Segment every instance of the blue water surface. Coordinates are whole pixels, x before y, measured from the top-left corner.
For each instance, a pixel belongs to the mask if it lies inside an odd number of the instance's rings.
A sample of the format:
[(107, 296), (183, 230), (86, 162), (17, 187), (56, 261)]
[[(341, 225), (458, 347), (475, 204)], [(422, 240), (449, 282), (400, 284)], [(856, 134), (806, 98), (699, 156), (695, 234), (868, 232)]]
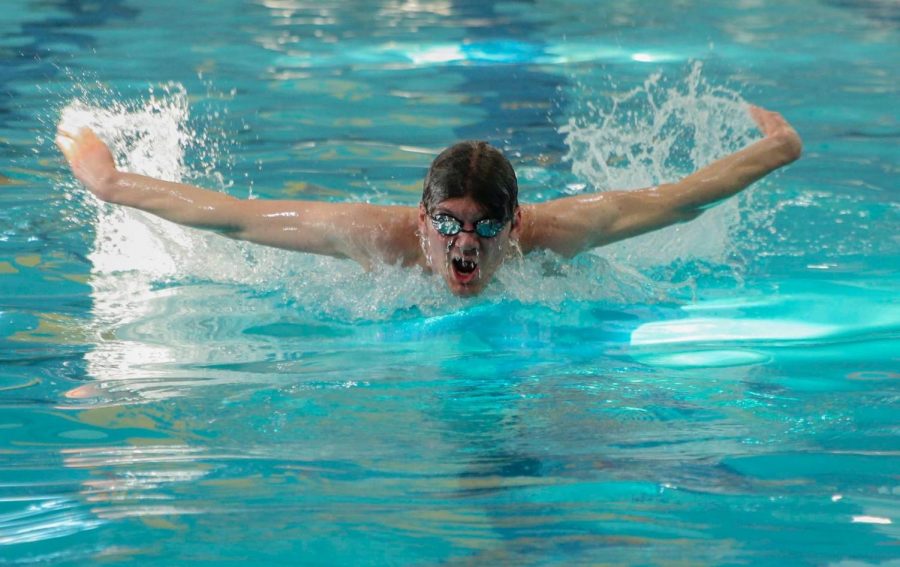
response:
[[(900, 242), (898, 229), (900, 6), (891, 0), (595, 2), (585, 0), (257, 1), (6, 0), (0, 27), (0, 565), (168, 564), (457, 565), (701, 564), (892, 565), (900, 561), (900, 301)], [(460, 301), (422, 273), (391, 267), (369, 273), (350, 263), (234, 243), (97, 203), (73, 181), (51, 141), (64, 111), (90, 118), (112, 144), (123, 167), (187, 181), (240, 196), (417, 205), (425, 170), (437, 151), (459, 139), (487, 139), (507, 153), (518, 172), (523, 202), (670, 180), (759, 137), (742, 111), (745, 100), (780, 111), (794, 124), (806, 142), (803, 159), (691, 223), (566, 261), (548, 254), (511, 263), (482, 298)]]

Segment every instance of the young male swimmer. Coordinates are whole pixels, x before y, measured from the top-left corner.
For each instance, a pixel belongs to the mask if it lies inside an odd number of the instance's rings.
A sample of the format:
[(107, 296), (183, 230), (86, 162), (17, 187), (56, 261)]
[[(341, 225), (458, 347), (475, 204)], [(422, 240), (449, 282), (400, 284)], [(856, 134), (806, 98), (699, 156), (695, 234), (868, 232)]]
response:
[(88, 128), (72, 133), (60, 127), (56, 140), (76, 177), (100, 200), (139, 209), (179, 224), (218, 232), (228, 237), (291, 250), (352, 259), (367, 267), (379, 262), (415, 266), (441, 275), (454, 295), (471, 296), (481, 293), (505, 258), (516, 248), (523, 253), (546, 248), (569, 258), (585, 250), (696, 218), (710, 205), (735, 194), (772, 171), (798, 159), (803, 146), (799, 135), (779, 114), (751, 105), (748, 110), (765, 137), (745, 148), (707, 166), (677, 182), (631, 191), (613, 191), (573, 196), (536, 204), (518, 205), (516, 176), (510, 162), (497, 150), (483, 141), (466, 141), (450, 147), (437, 156), (425, 178), (422, 199), (418, 207), (283, 200), (242, 200), (222, 193), (119, 171), (107, 146)]

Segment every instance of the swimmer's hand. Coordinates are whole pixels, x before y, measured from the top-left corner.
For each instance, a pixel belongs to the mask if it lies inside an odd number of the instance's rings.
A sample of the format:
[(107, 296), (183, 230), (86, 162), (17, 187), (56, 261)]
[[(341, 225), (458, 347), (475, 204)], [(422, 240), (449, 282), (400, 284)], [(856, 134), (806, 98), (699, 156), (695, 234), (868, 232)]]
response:
[(89, 128), (82, 128), (76, 132), (69, 132), (59, 127), (55, 141), (65, 157), (76, 178), (84, 184), (91, 192), (104, 201), (112, 201), (111, 189), (114, 185), (114, 178), (118, 172), (112, 155), (106, 144)]
[(377, 206), (363, 203), (334, 203), (310, 201), (239, 199), (224, 193), (118, 170), (111, 151), (94, 132), (86, 127), (74, 132), (59, 127), (56, 141), (76, 177), (95, 195), (103, 201), (136, 209), (184, 226), (212, 231), (227, 237), (285, 249), (353, 259), (366, 266), (378, 262), (412, 264), (418, 261), (421, 247), (415, 231), (418, 208)]
[(798, 159), (802, 153), (802, 140), (796, 131), (779, 113), (767, 110), (759, 106), (749, 105), (748, 112), (766, 138), (777, 140), (781, 145), (781, 153), (784, 161), (779, 165), (785, 165)]

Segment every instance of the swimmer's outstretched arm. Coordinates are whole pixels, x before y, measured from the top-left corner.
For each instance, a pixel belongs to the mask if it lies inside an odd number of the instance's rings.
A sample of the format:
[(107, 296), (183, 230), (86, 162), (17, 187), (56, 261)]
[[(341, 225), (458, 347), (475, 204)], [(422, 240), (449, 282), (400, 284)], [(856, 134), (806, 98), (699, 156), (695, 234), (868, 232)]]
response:
[(75, 132), (58, 131), (56, 141), (76, 177), (99, 199), (111, 203), (136, 208), (185, 226), (215, 231), (228, 237), (286, 249), (353, 259), (367, 266), (376, 261), (412, 263), (419, 248), (415, 235), (410, 233), (409, 226), (415, 226), (416, 209), (409, 207), (390, 207), (356, 203), (333, 203), (306, 201), (246, 200), (184, 184), (165, 181), (118, 170), (107, 146), (88, 128)]
[(634, 191), (614, 191), (570, 197), (522, 207), (522, 240), (524, 248), (547, 248), (567, 256), (674, 224), (694, 219), (710, 206), (739, 192), (769, 173), (798, 159), (802, 151), (802, 142), (798, 134), (780, 114), (751, 105), (748, 111), (765, 137), (745, 148), (705, 167), (677, 182)]

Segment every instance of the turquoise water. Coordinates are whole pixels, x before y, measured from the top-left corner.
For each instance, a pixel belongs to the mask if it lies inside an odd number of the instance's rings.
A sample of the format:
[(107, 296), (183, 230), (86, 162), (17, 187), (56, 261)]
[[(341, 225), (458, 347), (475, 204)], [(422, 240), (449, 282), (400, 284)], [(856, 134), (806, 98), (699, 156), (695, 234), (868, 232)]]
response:
[[(896, 564), (900, 557), (900, 338), (898, 207), (898, 5), (891, 1), (701, 2), (656, 3), (537, 0), (532, 2), (224, 0), (214, 3), (11, 0), (0, 24), (0, 564), (471, 564)], [(805, 158), (694, 222), (565, 261), (547, 254), (508, 264), (483, 298), (463, 302), (416, 271), (388, 268), (367, 274), (353, 264), (235, 243), (99, 204), (75, 184), (51, 143), (59, 116), (97, 127), (127, 169), (201, 184), (239, 196), (417, 204), (424, 170), (437, 151), (460, 138), (486, 138), (508, 153), (519, 174), (523, 201), (534, 202), (584, 191), (637, 187), (677, 177), (756, 138), (743, 101), (783, 111), (805, 138)]]

